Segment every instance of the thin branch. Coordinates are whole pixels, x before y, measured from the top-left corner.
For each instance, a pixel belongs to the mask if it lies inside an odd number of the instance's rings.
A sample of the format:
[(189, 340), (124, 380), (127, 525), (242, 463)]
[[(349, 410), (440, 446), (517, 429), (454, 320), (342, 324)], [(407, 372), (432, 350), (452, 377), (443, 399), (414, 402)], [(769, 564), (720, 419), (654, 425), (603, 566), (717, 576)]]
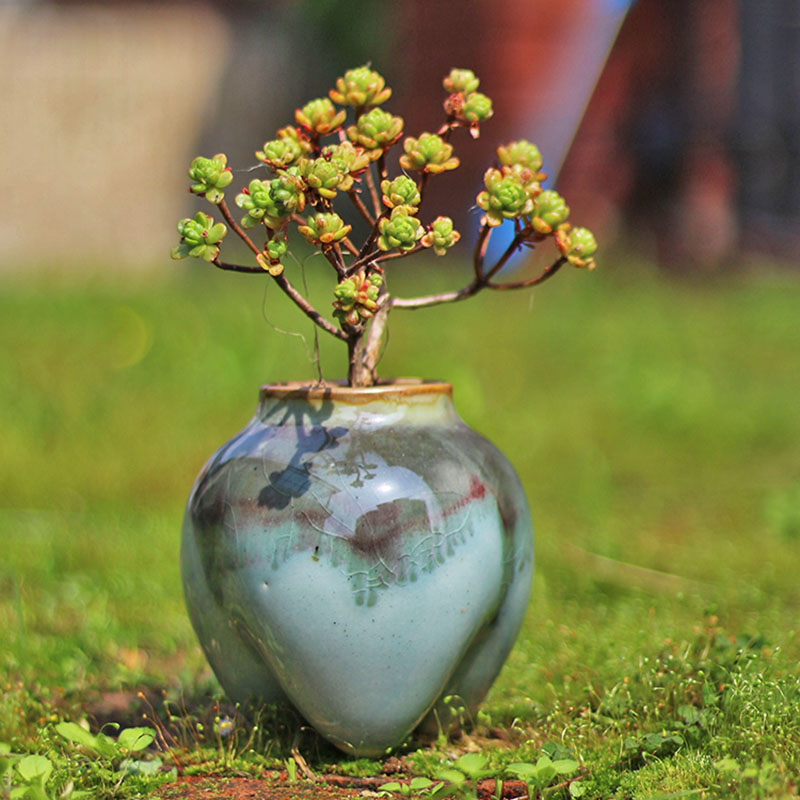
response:
[(377, 170), (381, 181), (386, 180), (388, 176), (385, 160), (385, 151), (382, 151), (381, 154), (377, 160)]
[(234, 231), (250, 248), (256, 255), (260, 255), (261, 251), (239, 225), (231, 214), (223, 198), (218, 204), (220, 211), (230, 226)]
[(390, 297), (388, 304), (389, 309), (394, 308), (401, 308), (414, 309), (433, 306), (445, 303), (458, 301), (469, 297), (475, 294), (483, 288), (485, 284), (476, 280), (461, 289), (456, 291), (448, 292), (417, 298), (405, 298)]
[(342, 241), (342, 243), (349, 252), (353, 255), (358, 256), (359, 250), (353, 244), (347, 236)]
[(371, 262), (377, 263), (376, 258), (381, 252), (380, 250), (375, 250), (368, 253), (364, 256), (356, 259), (346, 270), (346, 276), (350, 276), (366, 265)]
[(504, 266), (512, 255), (519, 247), (530, 232), (529, 225), (519, 231), (514, 237), (511, 242), (498, 260), (490, 270), (485, 274), (484, 279), (487, 282)]
[(523, 288), (538, 285), (553, 276), (567, 261), (566, 256), (562, 256), (548, 266), (538, 275), (532, 278), (522, 281), (500, 284), (486, 283), (487, 288), (498, 290), (509, 290)]
[(418, 205), (422, 205), (426, 185), (428, 180), (431, 173), (424, 171), (422, 171), (418, 187), (420, 198)]
[(379, 212), (375, 222), (367, 238), (361, 248), (356, 257), (357, 262), (361, 262), (371, 250), (379, 231), (379, 223), (383, 218), (388, 216), (388, 210), (384, 210), (383, 213)]
[(219, 269), (244, 273), (250, 273), (252, 274), (259, 273), (263, 275), (268, 274), (264, 269), (259, 266), (247, 266), (223, 262), (217, 258), (210, 262)]
[[(328, 333), (339, 339), (347, 340), (347, 335), (340, 329), (327, 320), (293, 287), (284, 274), (272, 277), (275, 282), (290, 299), (317, 325)], [(215, 259), (212, 263), (220, 269), (252, 274), (258, 273), (267, 274), (261, 267), (252, 267), (232, 264)]]
[(393, 251), (377, 257), (373, 259), (375, 263), (380, 263), (389, 260), (408, 256), (426, 249), (423, 245), (418, 244), (410, 250), (404, 251)]
[(455, 127), (458, 127), (454, 115), (448, 115), (446, 122), (441, 127), (437, 133), (445, 142), (449, 142), (449, 140)]
[(328, 333), (339, 339), (347, 341), (348, 337), (343, 331), (324, 318), (290, 283), (283, 273), (273, 277), (276, 283), (313, 322)]
[(320, 249), (323, 255), (340, 276), (342, 276), (346, 270), (344, 263), (342, 259), (341, 253), (334, 243), (331, 245), (321, 245)]
[(381, 214), (381, 202), (378, 195), (372, 172), (372, 164), (371, 162), (364, 174), (366, 184), (372, 199), (374, 214), (377, 219)]
[(361, 215), (370, 226), (375, 225), (375, 220), (364, 205), (361, 199), (355, 190), (356, 189), (352, 189), (347, 193), (354, 205)]
[(479, 233), (473, 253), (473, 264), (475, 279), (482, 280), (482, 273), (483, 263), (488, 245), (489, 237), (493, 228), (484, 223)]

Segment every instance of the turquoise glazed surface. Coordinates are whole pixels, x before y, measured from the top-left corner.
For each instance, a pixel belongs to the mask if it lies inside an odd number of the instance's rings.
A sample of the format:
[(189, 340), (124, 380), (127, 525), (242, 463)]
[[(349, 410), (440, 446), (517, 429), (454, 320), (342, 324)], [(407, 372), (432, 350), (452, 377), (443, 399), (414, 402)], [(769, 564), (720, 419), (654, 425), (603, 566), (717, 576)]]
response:
[(204, 651), (226, 693), (237, 702), (255, 696), (267, 702), (291, 703), (321, 735), (350, 754), (376, 757), (401, 744), (417, 726), (449, 720), (440, 698), (456, 694), (473, 712), (498, 673), (518, 633), (527, 604), (533, 565), (532, 526), (523, 490), (511, 465), (493, 445), (466, 426), (455, 413), (449, 384), (394, 384), (369, 388), (276, 386), (262, 387), (258, 409), (250, 423), (211, 458), (196, 481), (185, 514), (181, 558), (183, 582), (189, 614)]

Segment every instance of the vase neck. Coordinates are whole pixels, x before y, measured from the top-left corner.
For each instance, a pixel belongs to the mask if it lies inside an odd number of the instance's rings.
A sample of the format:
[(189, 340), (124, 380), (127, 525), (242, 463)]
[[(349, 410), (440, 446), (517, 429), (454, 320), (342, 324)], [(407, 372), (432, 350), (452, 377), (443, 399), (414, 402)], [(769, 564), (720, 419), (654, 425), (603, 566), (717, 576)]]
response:
[(262, 422), (273, 424), (279, 420), (286, 420), (286, 424), (293, 424), (291, 420), (297, 420), (296, 424), (322, 424), (333, 416), (341, 423), (353, 422), (384, 425), (403, 424), (417, 425), (430, 424), (453, 424), (459, 420), (452, 398), (452, 385), (445, 383), (397, 383), (364, 388), (353, 388), (342, 386), (312, 386), (297, 384), (284, 384), (261, 387), (257, 416)]

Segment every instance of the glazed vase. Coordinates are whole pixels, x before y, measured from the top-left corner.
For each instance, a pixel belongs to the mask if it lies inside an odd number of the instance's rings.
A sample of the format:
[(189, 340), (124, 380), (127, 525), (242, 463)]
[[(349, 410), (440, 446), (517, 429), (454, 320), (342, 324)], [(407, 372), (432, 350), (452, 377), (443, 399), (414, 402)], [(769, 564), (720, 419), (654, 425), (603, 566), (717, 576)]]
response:
[(533, 568), (532, 528), (525, 495), (516, 473), (501, 452), (459, 419), (446, 383), (400, 382), (362, 389), (291, 384), (262, 387), (255, 417), (211, 457), (194, 484), (186, 509), (181, 550), (182, 580), (190, 618), (209, 663), (230, 699), (291, 704), (323, 737), (355, 756), (379, 756), (402, 744), (421, 723), (434, 728), (448, 719), (443, 697), (453, 696), (473, 713), (495, 679), (517, 636), (527, 604)]

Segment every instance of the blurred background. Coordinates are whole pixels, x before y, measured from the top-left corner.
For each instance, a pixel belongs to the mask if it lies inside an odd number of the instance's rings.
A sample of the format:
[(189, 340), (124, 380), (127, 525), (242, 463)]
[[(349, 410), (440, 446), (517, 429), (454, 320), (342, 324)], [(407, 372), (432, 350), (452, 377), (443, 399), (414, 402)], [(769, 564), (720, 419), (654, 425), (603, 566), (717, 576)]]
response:
[[(406, 0), (399, 4), (360, 0), (248, 0), (128, 2), (5, 0), (0, 6), (0, 89), (4, 101), (0, 148), (10, 167), (0, 221), (1, 269), (30, 270), (32, 265), (95, 268), (108, 260), (131, 269), (159, 269), (174, 238), (173, 220), (189, 212), (184, 167), (193, 155), (224, 151), (238, 170), (255, 164), (253, 152), (308, 99), (323, 94), (344, 69), (370, 60), (396, 90), (390, 108), (405, 117), (409, 134), (440, 124), (443, 77), (453, 64), (474, 68), (497, 112), (478, 143), (458, 147), (465, 167), (439, 181), (429, 209), (437, 214), (449, 197), (474, 195), (497, 142), (524, 136), (540, 144), (551, 176), (561, 169), (557, 186), (571, 199), (574, 218), (597, 230), (605, 245), (624, 236), (670, 270), (713, 269), (755, 252), (793, 258), (800, 252), (800, 9), (794, 0), (637, 0), (564, 0), (556, 4), (531, 0)], [(136, 247), (119, 247), (120, 231), (139, 231)]]
[[(0, 664), (6, 673), (87, 691), (125, 681), (211, 682), (183, 609), (178, 564), (181, 512), (192, 481), (209, 455), (248, 421), (261, 383), (317, 377), (313, 332), (265, 277), (224, 273), (196, 260), (170, 261), (178, 219), (210, 208), (187, 193), (191, 157), (226, 152), (236, 174), (232, 190), (248, 183), (255, 150), (292, 119), (295, 107), (326, 93), (343, 70), (370, 61), (395, 90), (387, 108), (405, 118), (409, 135), (434, 128), (442, 121), (442, 78), (452, 66), (473, 68), (496, 109), (477, 141), (453, 137), (461, 168), (431, 181), (425, 214), (452, 214), (466, 240), (445, 259), (416, 255), (391, 274), (399, 296), (457, 288), (470, 278), (468, 231), (478, 226), (474, 198), (497, 144), (521, 137), (537, 142), (578, 223), (594, 228), (601, 245), (592, 274), (566, 268), (535, 293), (485, 292), (465, 303), (394, 315), (381, 373), (450, 380), (462, 418), (497, 444), (517, 468), (531, 500), (537, 535), (537, 568), (531, 612), (518, 653), (494, 697), (509, 697), (508, 721), (528, 711), (531, 696), (546, 714), (553, 697), (527, 671), (535, 662), (568, 676), (583, 663), (619, 675), (666, 638), (685, 639), (711, 609), (730, 626), (782, 643), (794, 670), (799, 658), (797, 561), (800, 556), (800, 281), (800, 3), (791, 0), (402, 0), (282, 0), (107, 2), (4, 0), (0, 4), (0, 151), (5, 159), (0, 234)], [(303, 257), (286, 269), (322, 309), (330, 309), (330, 272)], [(338, 342), (319, 342), (324, 377), (341, 378), (347, 362)], [(670, 572), (665, 592), (639, 567)]]

